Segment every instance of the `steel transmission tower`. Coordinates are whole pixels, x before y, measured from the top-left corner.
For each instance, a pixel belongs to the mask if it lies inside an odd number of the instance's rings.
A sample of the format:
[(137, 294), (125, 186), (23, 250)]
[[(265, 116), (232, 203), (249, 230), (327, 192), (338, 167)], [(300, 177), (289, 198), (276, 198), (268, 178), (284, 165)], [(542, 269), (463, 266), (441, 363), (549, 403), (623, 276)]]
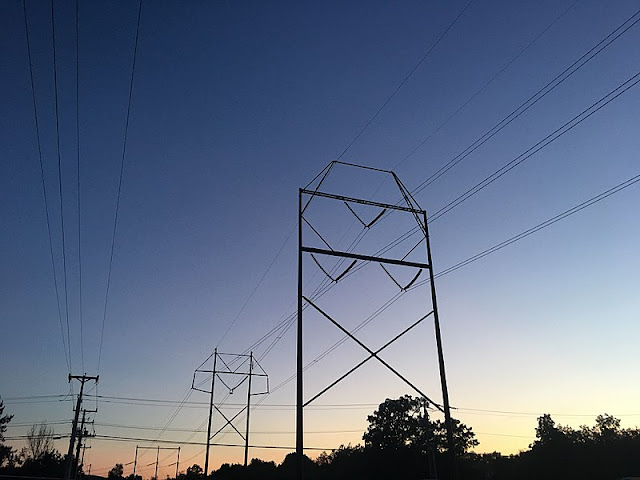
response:
[[(159, 456), (160, 450), (177, 450), (177, 459), (175, 463), (176, 467), (176, 479), (179, 472), (179, 467), (180, 453), (181, 447), (171, 447), (149, 446), (141, 446), (137, 445), (135, 452), (133, 471), (133, 477), (137, 476), (136, 475), (136, 471), (138, 462), (138, 451), (143, 449), (156, 451), (156, 461), (145, 466), (155, 465), (155, 471), (154, 478), (157, 479), (157, 475), (159, 463)], [(167, 466), (171, 466), (175, 464), (171, 464)]]
[[(244, 441), (244, 464), (246, 468), (248, 460), (250, 425), (251, 397), (258, 395), (264, 395), (269, 393), (269, 382), (267, 374), (252, 353), (248, 354), (241, 354), (219, 353), (216, 347), (212, 356), (213, 365), (211, 370), (202, 368), (209, 359), (205, 360), (202, 365), (195, 370), (192, 382), (192, 389), (210, 394), (210, 401), (205, 458), (204, 475), (208, 476), (210, 441), (221, 432), (225, 427), (230, 426)], [(227, 390), (230, 395), (247, 381), (247, 396), (246, 405), (230, 418), (224, 414), (220, 407), (215, 403), (215, 396), (216, 378)], [(198, 373), (211, 373), (211, 390), (200, 389), (196, 384), (196, 377)], [(214, 410), (218, 412), (224, 420), (224, 424), (212, 435), (212, 422)], [(252, 392), (253, 377), (264, 378), (266, 383), (265, 391)], [(244, 412), (246, 412), (246, 421), (244, 434), (232, 423)]]
[[(375, 359), (417, 393), (444, 414), (452, 478), (455, 477), (455, 456), (452, 425), (439, 320), (426, 213), (419, 205), (397, 176), (391, 171), (336, 161), (329, 164), (308, 186), (299, 190), (298, 231), (297, 360), (296, 428), (297, 479), (304, 480), (304, 408), (370, 360)], [(335, 284), (357, 270), (356, 264), (377, 264), (385, 272), (402, 292), (409, 290), (423, 270), (428, 272), (430, 281), (430, 312), (427, 304), (424, 315), (381, 347), (375, 350), (370, 348), (317, 304), (317, 300), (305, 292), (303, 286), (303, 261), (306, 256), (311, 257), (317, 267)], [(358, 252), (358, 242), (354, 242), (348, 251), (335, 250), (325, 239), (311, 222), (308, 208), (312, 201), (322, 199), (332, 203), (337, 207), (348, 209), (361, 224), (364, 230), (369, 230), (386, 215), (405, 215), (421, 235), (424, 250), (419, 261), (405, 260), (419, 244), (403, 256), (380, 256), (388, 250), (382, 250), (372, 254)], [(310, 309), (326, 319), (368, 353), (368, 357), (309, 399), (304, 399), (303, 325), (304, 311)], [(442, 399), (442, 405), (432, 400), (396, 369), (379, 356), (381, 352), (424, 320), (433, 317)], [(395, 204), (385, 203), (324, 192), (320, 190), (328, 175), (335, 165), (375, 172), (390, 176), (402, 199)], [(404, 267), (419, 271), (408, 284), (403, 285), (389, 272), (391, 268)], [(331, 273), (322, 264), (331, 258), (351, 262), (342, 272)], [(378, 213), (371, 221), (366, 222), (356, 213), (355, 208), (361, 204), (368, 208), (377, 209)], [(309, 245), (303, 237), (303, 232), (313, 235), (317, 243), (321, 240), (322, 248)], [(315, 189), (309, 187), (318, 179)], [(332, 217), (328, 215), (323, 219)]]

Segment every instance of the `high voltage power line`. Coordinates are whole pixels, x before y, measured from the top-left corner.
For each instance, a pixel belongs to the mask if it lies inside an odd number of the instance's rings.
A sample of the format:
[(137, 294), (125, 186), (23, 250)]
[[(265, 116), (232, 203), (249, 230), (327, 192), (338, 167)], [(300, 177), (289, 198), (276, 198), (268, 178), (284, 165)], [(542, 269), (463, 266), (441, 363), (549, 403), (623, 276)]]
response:
[(71, 373), (71, 365), (70, 352), (65, 340), (61, 309), (61, 305), (57, 277), (54, 255), (52, 233), (49, 210), (49, 204), (47, 195), (44, 170), (43, 162), (42, 145), (37, 110), (37, 106), (33, 73), (33, 65), (26, 7), (26, 0), (23, 0), (22, 4), (23, 8), (29, 71), (30, 88), (32, 97), (34, 120), (41, 180), (43, 195), (50, 253), (57, 307), (57, 311), (60, 325), (63, 346), (68, 372)]
[(53, 61), (54, 104), (55, 106), (55, 125), (56, 147), (58, 171), (58, 178), (60, 205), (61, 235), (62, 243), (63, 275), (63, 280), (65, 299), (65, 309), (67, 332), (67, 339), (70, 368), (71, 373), (72, 363), (69, 318), (66, 257), (66, 250), (64, 220), (64, 209), (62, 179), (61, 157), (60, 144), (60, 130), (57, 71), (56, 48), (55, 23), (55, 1), (51, 0), (51, 22)]
[(422, 140), (404, 157), (391, 169), (396, 169), (412, 156), (438, 132), (454, 118), (459, 113), (477, 97), (503, 73), (519, 58), (530, 48), (548, 31), (577, 4), (579, 0), (576, 0), (563, 11), (549, 24), (540, 32), (525, 46), (499, 69), (495, 74), (464, 102), (437, 127)]
[[(552, 80), (482, 136), (445, 166), (446, 170), (439, 170), (436, 174), (425, 181), (411, 193), (417, 193), (423, 189), (484, 143), (497, 134), (501, 130), (558, 86), (565, 80), (601, 52), (614, 41), (636, 24), (640, 20), (638, 11), (625, 21)], [(558, 21), (563, 15), (573, 7), (575, 1), (563, 12), (500, 70), (476, 95), (490, 83), (496, 76), (507, 68), (517, 58)], [(255, 292), (291, 236), (290, 232), (258, 284), (241, 310), (242, 311)], [(271, 336), (283, 326), (291, 321), (287, 318), (268, 333), (267, 336)], [(397, 89), (387, 100), (383, 106), (374, 116), (374, 119), (397, 92)], [(224, 333), (223, 338), (240, 316), (238, 315)], [(449, 29), (454, 24), (463, 12), (449, 25)], [(360, 241), (359, 237), (352, 243), (352, 247)], [(264, 337), (255, 343), (265, 341)], [(333, 270), (340, 268), (337, 263)], [(358, 139), (356, 137), (349, 146)], [(399, 89), (408, 78), (397, 88)], [(418, 65), (411, 72), (411, 75), (415, 70)], [(360, 234), (364, 236), (365, 230)], [(465, 10), (470, 6), (466, 5)], [(426, 58), (427, 54), (421, 61)], [(367, 125), (371, 123), (372, 119)]]
[(127, 144), (129, 129), (129, 122), (131, 109), (134, 80), (138, 46), (142, 5), (142, 0), (139, 0), (136, 25), (132, 62), (129, 86), (127, 106), (124, 129), (122, 151), (116, 201), (116, 205), (111, 239), (111, 243), (104, 306), (100, 336), (97, 367), (97, 375), (100, 371), (101, 359), (103, 345), (105, 322), (106, 320), (113, 262), (115, 243), (120, 205), (124, 168), (125, 159), (127, 151)]
[(640, 10), (638, 10), (590, 49), (581, 56), (516, 108), (444, 165), (433, 174), (411, 191), (412, 195), (420, 192), (455, 166), (502, 130), (575, 73), (628, 31), (640, 21)]
[[(58, 315), (61, 331), (64, 350), (70, 381), (72, 377), (73, 364), (70, 319), (69, 294), (67, 260), (67, 232), (65, 226), (65, 205), (63, 191), (61, 139), (61, 109), (59, 99), (59, 93), (56, 25), (56, 9), (55, 0), (51, 0), (51, 40), (53, 59), (53, 79), (55, 122), (55, 140), (57, 163), (57, 176), (60, 205), (60, 220), (62, 267), (64, 298), (64, 313), (66, 324), (66, 342), (62, 318), (60, 295), (53, 244), (53, 239), (43, 161), (42, 142), (38, 117), (29, 26), (25, 0), (22, 2), (29, 66), (29, 76), (32, 98), (34, 119), (47, 226), (50, 253), (52, 265)], [(75, 127), (77, 209), (78, 274), (79, 282), (78, 307), (80, 362), (83, 371), (85, 370), (84, 351), (84, 327), (83, 314), (82, 233), (80, 127), (80, 61), (79, 1), (77, 0), (75, 7)], [(121, 191), (128, 132), (139, 30), (141, 6), (140, 0), (138, 15), (126, 119), (116, 207), (105, 298), (105, 303), (100, 335), (100, 343), (97, 361), (97, 369), (99, 372), (103, 343), (105, 322), (114, 253), (115, 238)], [(82, 393), (82, 389), (76, 407), (76, 412), (72, 429), (69, 457), (71, 457)], [(73, 395), (73, 386), (69, 384), (70, 394)], [(45, 402), (49, 400), (39, 400)]]
[[(438, 210), (430, 218), (430, 222), (435, 221), (513, 169), (574, 128), (635, 86), (640, 82), (640, 71), (619, 85), (565, 123), (491, 174)], [(400, 237), (403, 241), (419, 232), (418, 228), (414, 227)], [(395, 241), (388, 245), (397, 245)]]
[[(499, 250), (547, 227), (605, 199), (614, 194), (619, 192), (640, 181), (640, 175), (637, 175), (625, 181), (545, 221), (478, 254), (474, 255), (463, 261), (436, 274), (435, 277), (443, 276)], [(368, 323), (385, 310), (401, 296), (397, 294), (361, 323), (354, 331), (358, 330)], [(320, 361), (346, 340), (343, 338), (330, 347), (317, 357), (305, 366), (305, 370), (309, 368)], [(297, 376), (294, 374), (273, 388), (271, 392), (274, 392), (294, 379)], [(468, 410), (482, 412), (480, 409), (466, 409), (459, 407), (456, 409), (462, 411)], [(422, 281), (410, 288), (412, 289), (416, 288), (428, 282)], [(566, 416), (592, 416), (581, 414), (566, 414)], [(515, 412), (495, 412), (499, 414), (518, 414)], [(520, 414), (533, 415), (530, 413), (526, 413), (520, 412)], [(255, 409), (259, 406), (260, 402), (254, 407)], [(485, 413), (491, 413), (488, 409)], [(554, 415), (561, 416), (561, 414), (555, 414)]]
[[(494, 126), (453, 159), (437, 172), (419, 185), (412, 193), (417, 193), (421, 191), (474, 151), (504, 128), (576, 72), (583, 66), (594, 58), (607, 47), (640, 21), (640, 10), (638, 10), (563, 71)], [(357, 245), (362, 238), (356, 238), (348, 250)], [(339, 261), (331, 271), (335, 271), (340, 265)], [(367, 230), (362, 230), (361, 237), (365, 234)], [(440, 216), (444, 213), (440, 211), (436, 213)], [(283, 322), (274, 328), (279, 329)], [(272, 335), (273, 330), (266, 335)], [(284, 325), (290, 320), (286, 319)], [(322, 282), (329, 283), (326, 279)], [(592, 107), (597, 106), (598, 101)], [(561, 132), (560, 136), (567, 132)], [(418, 231), (416, 226), (414, 232)], [(613, 98), (605, 103), (609, 103)], [(585, 117), (576, 124), (581, 122)]]
[(83, 311), (82, 275), (81, 222), (81, 190), (80, 157), (80, 127), (79, 76), (80, 78), (79, 70), (80, 66), (79, 57), (79, 4), (80, 0), (76, 0), (75, 13), (76, 43), (76, 149), (77, 171), (77, 197), (78, 251), (79, 301), (79, 317), (80, 329), (81, 359), (82, 371), (85, 372), (84, 353)]
[(351, 147), (391, 101), (399, 91), (416, 71), (424, 62), (447, 34), (451, 28), (455, 25), (472, 3), (474, 0), (470, 0), (466, 5), (448, 26), (437, 39), (403, 79), (388, 98), (383, 103), (378, 109), (337, 158), (337, 161), (341, 159)]
[[(368, 128), (371, 124), (385, 108), (435, 49), (451, 29), (459, 20), (472, 4), (474, 0), (470, 0), (466, 5), (440, 35), (392, 92), (378, 109), (349, 143), (338, 157), (338, 159), (342, 158), (350, 148)], [(282, 251), (298, 225), (294, 225), (282, 244), (279, 248), (275, 256), (259, 280), (247, 299), (243, 304), (240, 310), (229, 325), (218, 342), (218, 347), (231, 329), (236, 323), (249, 302), (253, 297)]]
[[(56, 148), (58, 193), (60, 201), (60, 221), (62, 268), (62, 285), (59, 285), (54, 252), (49, 196), (46, 187), (41, 136), (36, 97), (31, 43), (26, 4), (25, 0), (22, 3), (29, 67), (29, 78), (33, 107), (33, 112), (47, 227), (50, 254), (52, 266), (57, 308), (68, 372), (71, 373), (73, 367), (69, 297), (67, 258), (67, 233), (65, 213), (60, 130), (59, 73), (57, 45), (58, 44), (55, 0), (50, 1), (51, 42), (52, 46), (55, 123), (55, 141)], [(78, 224), (77, 239), (78, 243), (79, 303), (78, 316), (80, 331), (80, 359), (84, 371), (84, 331), (82, 291), (83, 278), (82, 269), (82, 232), (80, 131), (80, 100), (79, 96), (80, 84), (79, 61), (80, 53), (79, 43), (80, 39), (79, 26), (79, 2), (76, 2), (75, 11), (75, 140), (76, 157), (77, 219)], [(133, 81), (138, 40), (141, 5), (140, 1), (138, 15), (133, 60), (125, 126), (122, 157), (118, 187), (116, 206), (105, 297), (105, 305), (100, 334), (100, 344), (97, 363), (99, 371), (104, 335), (104, 326), (111, 280), (117, 219), (120, 205), (121, 189), (131, 107)], [(64, 302), (60, 298), (60, 288), (64, 293)], [(61, 304), (64, 303), (64, 312)]]
[[(450, 273), (501, 249), (558, 222), (635, 184), (640, 181), (640, 175), (636, 175), (621, 183), (547, 220), (487, 249), (464, 260), (434, 275), (437, 278)], [(355, 333), (378, 316), (389, 307), (405, 293), (403, 292), (397, 294), (385, 303), (356, 327), (352, 332)], [(320, 361), (348, 339), (343, 337), (306, 365), (305, 370), (309, 368)], [(297, 377), (293, 374), (282, 382), (272, 388), (273, 393)], [(414, 284), (409, 290), (412, 290), (428, 283), (428, 279)], [(355, 269), (346, 276), (355, 275)]]
[[(418, 193), (438, 179), (469, 155), (493, 137), (571, 76), (634, 26), (640, 21), (640, 10), (638, 10), (586, 52), (520, 105), (453, 158), (437, 171), (416, 187), (411, 193), (414, 194)], [(368, 231), (362, 230), (360, 236), (355, 239), (349, 247), (349, 251), (362, 240)], [(341, 268), (342, 262), (338, 262), (333, 269)], [(417, 228), (410, 233), (418, 233)], [(383, 217), (387, 216), (389, 211)]]
[[(507, 115), (455, 156), (442, 167), (412, 190), (412, 194), (418, 194), (441, 177), (455, 166), (502, 130), (575, 73), (628, 31), (640, 21), (640, 10), (638, 10), (571, 64)], [(408, 158), (406, 156), (401, 163)]]
[[(437, 277), (443, 276), (499, 250), (534, 233), (574, 214), (640, 181), (640, 175), (636, 175), (612, 188), (605, 191), (541, 223), (484, 251), (470, 257), (466, 260), (444, 270), (435, 275)], [(358, 330), (368, 323), (381, 313), (398, 299), (400, 294), (393, 297), (357, 327)], [(342, 339), (337, 342), (315, 359), (310, 362), (305, 366), (305, 370), (309, 368), (320, 361), (347, 339)], [(294, 374), (272, 389), (272, 393), (291, 381), (296, 377)], [(416, 288), (426, 283), (426, 280), (413, 286), (411, 289)], [(202, 406), (205, 407), (207, 403), (202, 402)], [(261, 404), (259, 403), (253, 408), (256, 408)], [(187, 406), (184, 402), (181, 407)], [(458, 410), (466, 410), (459, 407)]]

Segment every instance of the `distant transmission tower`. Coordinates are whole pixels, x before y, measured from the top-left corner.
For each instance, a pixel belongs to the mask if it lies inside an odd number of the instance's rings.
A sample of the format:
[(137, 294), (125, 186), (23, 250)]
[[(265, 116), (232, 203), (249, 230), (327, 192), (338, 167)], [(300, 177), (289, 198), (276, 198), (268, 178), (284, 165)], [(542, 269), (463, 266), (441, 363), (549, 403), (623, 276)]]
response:
[[(311, 184), (299, 190), (298, 247), (298, 288), (297, 333), (296, 452), (298, 458), (297, 475), (298, 480), (304, 479), (304, 408), (370, 360), (375, 359), (421, 396), (444, 414), (447, 433), (448, 451), (451, 463), (451, 475), (455, 477), (455, 459), (452, 424), (448, 394), (430, 246), (426, 211), (422, 209), (397, 176), (391, 171), (335, 161), (329, 164), (311, 183), (319, 179), (315, 188), (310, 189)], [(422, 316), (406, 329), (378, 349), (371, 349), (321, 307), (303, 291), (303, 259), (309, 255), (316, 266), (335, 284), (354, 271), (357, 263), (378, 264), (403, 293), (410, 288), (423, 270), (428, 272), (430, 280), (430, 311), (428, 306)], [(349, 252), (334, 249), (311, 222), (308, 208), (313, 200), (324, 199), (333, 202), (332, 206), (349, 210), (362, 225), (364, 230), (368, 230), (386, 215), (393, 214), (408, 215), (411, 223), (419, 228), (424, 242), (424, 250), (418, 261), (405, 260), (410, 255), (417, 256), (413, 248), (403, 256), (382, 256), (386, 249), (373, 253), (357, 252), (358, 242), (354, 242)], [(303, 325), (304, 311), (310, 308), (325, 318), (368, 353), (368, 357), (309, 399), (304, 400)], [(428, 317), (433, 317), (443, 404), (436, 403), (397, 370), (379, 356), (382, 351)], [(319, 189), (332, 169), (337, 164), (348, 167), (386, 174), (391, 177), (402, 198), (396, 205), (324, 192)], [(402, 286), (391, 273), (388, 266), (404, 267), (419, 271), (408, 284)], [(341, 272), (330, 273), (323, 265), (322, 259), (334, 258), (343, 259), (351, 263)], [(369, 222), (364, 221), (354, 209), (358, 204), (374, 208), (377, 212)], [(303, 232), (311, 234), (322, 247), (312, 246), (303, 240)], [(322, 220), (332, 219), (333, 215), (326, 215)]]
[[(192, 382), (192, 389), (210, 394), (210, 403), (207, 434), (204, 475), (208, 476), (210, 441), (226, 427), (230, 426), (245, 442), (244, 451), (244, 466), (247, 467), (249, 446), (251, 396), (269, 394), (269, 382), (267, 374), (252, 353), (248, 354), (241, 354), (219, 353), (216, 348), (212, 356), (213, 365), (211, 370), (202, 368), (205, 362), (195, 370)], [(247, 381), (247, 398), (246, 405), (230, 418), (215, 404), (215, 396), (216, 378), (227, 390), (231, 394)], [(195, 385), (196, 377), (197, 373), (211, 373), (211, 390), (200, 389)], [(225, 422), (212, 436), (211, 432), (214, 409), (218, 412)], [(266, 385), (264, 391), (252, 392), (252, 377), (260, 377), (265, 379)], [(245, 433), (244, 434), (232, 423), (245, 411), (246, 417)], [(238, 364), (233, 368), (233, 364)]]
[[(133, 464), (133, 476), (135, 479), (138, 460), (138, 451), (143, 449), (152, 450), (156, 450), (156, 461), (149, 464), (147, 466), (155, 465), (155, 473), (153, 478), (157, 479), (159, 462), (159, 456), (160, 450), (177, 450), (176, 471), (176, 479), (179, 472), (179, 465), (180, 453), (181, 447), (171, 447), (149, 446), (142, 446), (136, 445), (135, 455)], [(174, 465), (170, 464), (169, 466)]]

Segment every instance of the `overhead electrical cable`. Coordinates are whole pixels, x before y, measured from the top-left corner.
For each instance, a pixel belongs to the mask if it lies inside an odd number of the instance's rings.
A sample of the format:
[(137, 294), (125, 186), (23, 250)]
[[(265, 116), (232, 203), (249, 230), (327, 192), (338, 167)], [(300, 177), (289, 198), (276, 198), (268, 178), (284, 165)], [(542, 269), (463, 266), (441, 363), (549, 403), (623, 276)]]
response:
[(134, 82), (139, 36), (142, 5), (142, 0), (139, 0), (134, 45), (127, 106), (124, 129), (123, 142), (117, 193), (116, 203), (111, 243), (107, 280), (104, 306), (101, 329), (98, 355), (97, 370), (99, 376), (103, 345), (105, 324), (106, 319), (112, 271), (116, 235), (121, 196), (124, 166), (127, 149), (127, 144)]
[[(554, 89), (626, 32), (640, 20), (640, 9), (631, 16), (573, 63), (529, 98), (460, 153), (411, 192), (413, 194), (421, 191), (440, 177), (463, 159), (482, 145)], [(412, 231), (406, 233), (407, 238), (419, 230), (417, 228)], [(345, 259), (341, 259), (335, 266), (341, 266)], [(362, 238), (354, 240), (353, 246), (357, 245)], [(382, 182), (374, 194), (374, 196), (382, 185)], [(391, 213), (387, 212), (383, 217), (384, 218)], [(363, 237), (367, 232), (361, 232)], [(356, 270), (362, 268), (362, 263)]]
[(49, 245), (57, 307), (57, 310), (60, 327), (65, 358), (69, 375), (71, 372), (71, 364), (70, 353), (65, 340), (64, 329), (61, 310), (61, 306), (55, 262), (48, 199), (47, 195), (44, 171), (42, 149), (42, 143), (39, 126), (37, 110), (37, 106), (33, 73), (33, 65), (31, 51), (30, 38), (27, 17), (26, 4), (26, 0), (22, 0), (23, 8), (26, 38), (27, 50), (29, 65), (30, 84), (32, 96), (35, 130), (37, 142), (38, 154), (44, 203)]
[[(470, 6), (474, 0), (470, 0), (443, 32), (431, 46), (418, 62), (410, 71), (392, 93), (379, 108), (339, 156), (338, 160), (342, 158), (350, 148), (358, 139), (393, 98), (437, 46)], [(226, 330), (218, 344), (225, 338), (231, 328), (236, 322), (249, 301), (254, 295), (260, 284), (292, 235), (298, 225), (296, 224), (289, 234), (273, 260), (263, 275), (238, 314)], [(311, 181), (307, 187), (324, 172), (324, 175), (316, 189), (317, 189), (331, 169), (331, 165), (321, 172)], [(273, 348), (274, 344), (269, 349)]]
[(590, 117), (640, 82), (640, 72), (638, 72), (587, 108), (555, 130), (537, 143), (465, 192), (436, 212), (431, 218), (431, 222), (436, 220), (507, 173), (556, 140)]
[[(640, 9), (623, 22), (575, 61), (516, 108), (454, 157), (442, 167), (411, 191), (412, 195), (418, 193), (438, 179), (465, 158), (498, 133), (571, 76), (634, 26), (640, 21)], [(391, 213), (387, 212), (383, 218)]]
[[(462, 110), (475, 98), (483, 91), (501, 74), (523, 54), (541, 37), (559, 21), (579, 0), (576, 0), (568, 7), (548, 25), (522, 49), (513, 57), (478, 90), (430, 134), (424, 139), (407, 155), (392, 168), (394, 169), (401, 165), (451, 120), (455, 116)], [(379, 184), (379, 185), (372, 195), (371, 199), (376, 195), (384, 183), (387, 177)], [(344, 263), (344, 258), (336, 262), (336, 266), (339, 267)], [(352, 245), (357, 245), (361, 239), (356, 239)], [(361, 232), (363, 237), (367, 232)]]
[(71, 346), (69, 320), (68, 292), (67, 283), (66, 254), (64, 216), (64, 210), (61, 161), (60, 140), (59, 117), (58, 87), (57, 76), (56, 44), (55, 29), (55, 0), (51, 0), (52, 47), (53, 53), (54, 96), (56, 133), (56, 146), (58, 169), (58, 177), (60, 204), (61, 236), (62, 242), (63, 274), (63, 282), (65, 298), (65, 310), (67, 333), (67, 340), (70, 369), (71, 372), (72, 365)]
[(79, 317), (80, 329), (81, 359), (82, 371), (85, 372), (84, 353), (84, 349), (83, 314), (82, 274), (81, 225), (81, 181), (80, 158), (80, 131), (79, 100), (79, 70), (80, 66), (79, 59), (79, 0), (76, 0), (76, 16), (75, 20), (76, 32), (76, 149), (77, 171), (77, 198), (78, 250), (79, 289)]
[[(640, 173), (620, 183), (615, 186), (592, 197), (579, 204), (532, 227), (489, 248), (470, 257), (439, 272), (434, 274), (434, 278), (439, 278), (497, 251), (509, 245), (558, 222), (619, 192), (631, 186), (640, 181)], [(429, 282), (428, 278), (413, 285), (410, 290), (417, 288)], [(379, 252), (385, 252), (384, 248)]]
[[(640, 182), (640, 173), (615, 186), (547, 220), (489, 248), (435, 274), (433, 278), (439, 278), (497, 251), (528, 236), (556, 223), (637, 183)], [(349, 338), (345, 336), (340, 340), (327, 349), (310, 362), (305, 365), (303, 371), (318, 363), (341, 344)], [(398, 293), (394, 298), (390, 299), (387, 303), (358, 326), (358, 330), (363, 327), (381, 313), (389, 307), (399, 299)], [(297, 377), (295, 373), (276, 386), (270, 391), (274, 392), (289, 383)], [(429, 278), (415, 284), (408, 290), (413, 290), (429, 282)]]
[[(522, 232), (491, 247), (468, 258), (434, 275), (435, 278), (448, 274), (467, 265), (531, 235), (560, 221), (613, 195), (639, 182), (640, 182), (640, 173), (617, 185), (574, 206)], [(424, 281), (416, 283), (416, 285), (428, 283)]]
[(575, 73), (640, 21), (640, 9), (610, 33), (534, 94), (472, 143), (414, 189), (410, 193), (415, 194), (420, 192), (455, 166), (502, 130)]
[(445, 126), (459, 113), (477, 97), (503, 73), (519, 58), (531, 47), (548, 31), (577, 4), (579, 0), (576, 0), (564, 10), (549, 24), (529, 42), (514, 56), (508, 61), (485, 83), (459, 107), (434, 130), (429, 134), (417, 145), (401, 160), (391, 170), (396, 169), (415, 153), (438, 132)]
[[(491, 174), (435, 212), (429, 219), (429, 225), (450, 211), (525, 161), (590, 117), (635, 86), (640, 82), (640, 71), (635, 74), (565, 123)], [(380, 250), (375, 254), (381, 254), (407, 240), (419, 232), (421, 228), (417, 226), (412, 228)], [(350, 274), (357, 272), (365, 264), (361, 264), (353, 270)]]
[(254, 296), (267, 275), (279, 257), (295, 230), (296, 231), (297, 223), (291, 230), (273, 258), (265, 271), (262, 275), (247, 299), (246, 299), (241, 308), (233, 320), (229, 325), (217, 343), (216, 348), (222, 343), (231, 329), (236, 323), (248, 304)]
[(470, 0), (443, 32), (414, 66), (399, 84), (392, 93), (383, 103), (374, 114), (352, 140), (337, 158), (337, 161), (341, 159), (351, 147), (355, 143), (382, 111), (391, 101), (408, 80), (424, 62), (438, 45), (450, 30), (458, 21), (474, 1)]
[[(152, 431), (157, 430), (162, 427), (149, 426), (149, 427), (135, 425), (131, 425), (108, 423), (100, 423), (96, 422), (95, 426), (108, 427), (127, 430), (130, 429), (135, 430)], [(310, 431), (304, 432), (310, 434), (325, 434), (348, 433), (355, 433), (362, 432), (362, 430), (319, 430), (317, 431)], [(269, 434), (289, 434), (296, 433), (293, 431), (272, 430), (268, 431), (255, 431), (251, 430), (251, 435), (258, 434), (266, 435)], [(206, 433), (199, 430), (196, 430), (184, 428), (178, 428), (174, 429), (168, 429), (167, 431), (178, 433)], [(234, 433), (234, 430), (230, 430), (226, 432), (224, 431), (221, 433)], [(295, 404), (290, 407), (294, 408)], [(46, 424), (51, 425), (51, 422)], [(374, 405), (376, 408), (378, 405)]]
[[(627, 26), (622, 32), (618, 33), (618, 35), (606, 45), (601, 49), (585, 61), (583, 64), (578, 67), (579, 68), (586, 63), (586, 61), (588, 61), (596, 55), (603, 49), (616, 39), (632, 26), (634, 26), (632, 25), (636, 23), (635, 22), (633, 23), (632, 24)], [(615, 29), (617, 30), (611, 33), (613, 34), (611, 34), (603, 40), (603, 42), (607, 40), (606, 39), (610, 38), (611, 36), (615, 34), (615, 32), (619, 29)], [(624, 24), (620, 27), (624, 27), (629, 21), (633, 19), (633, 17), (630, 17), (632, 18), (623, 23)], [(546, 30), (541, 33), (543, 33), (554, 24), (559, 18), (558, 16), (558, 19), (555, 20), (550, 26), (545, 29)], [(290, 328), (293, 323), (292, 320), (289, 324), (288, 322), (287, 329)], [(564, 78), (564, 79), (559, 82), (555, 85), (552, 87), (555, 88), (555, 86), (560, 85), (558, 84), (565, 80), (567, 77)], [(518, 115), (518, 116), (526, 110), (527, 109), (523, 110), (516, 114)], [(565, 10), (561, 16), (568, 11), (568, 10), (569, 9)], [(589, 52), (586, 52), (589, 53), (594, 50), (597, 46)], [(540, 35), (543, 35), (541, 34), (535, 39), (539, 38)], [(536, 100), (537, 101), (541, 98), (543, 97), (541, 97)], [(542, 96), (547, 95), (545, 94), (549, 92), (547, 92)], [(575, 72), (575, 69), (572, 73), (571, 74)], [(516, 113), (517, 111), (519, 109), (516, 109)], [(585, 56), (581, 57), (581, 60), (583, 57)], [(496, 133), (498, 132), (494, 132), (494, 134)], [(515, 59), (516, 58), (512, 59), (515, 60)], [(513, 115), (514, 114), (510, 115), (513, 116)], [(578, 61), (579, 62), (580, 58)], [(512, 118), (511, 121), (513, 120)], [(349, 148), (348, 146), (347, 149)], [(356, 272), (351, 272), (354, 273)], [(414, 287), (416, 286), (415, 284)], [(526, 48), (528, 48), (527, 46)], [(586, 55), (588, 54), (584, 54)], [(570, 66), (569, 68), (571, 68)], [(575, 63), (574, 64), (575, 66)], [(534, 96), (535, 98), (535, 95)]]
[[(156, 440), (148, 438), (102, 435), (96, 435), (92, 437), (97, 440), (107, 440), (133, 442), (144, 442), (164, 444), (197, 445), (206, 445), (206, 442), (197, 442), (193, 441), (187, 442), (183, 442), (179, 440)], [(249, 445), (250, 448), (255, 449), (270, 449), (291, 450), (295, 450), (295, 447), (289, 446), (265, 445)], [(211, 446), (230, 447), (239, 447), (244, 448), (245, 444), (239, 444), (221, 443), (210, 443)], [(326, 447), (304, 447), (305, 450), (316, 451), (332, 451), (336, 448)]]
[[(637, 77), (640, 75), (639, 72), (588, 108), (586, 109), (553, 133), (560, 131), (565, 133), (582, 121), (596, 112), (614, 99), (621, 95), (640, 81)], [(634, 177), (607, 191), (564, 213), (557, 217), (555, 217), (544, 223), (533, 228), (526, 232), (523, 232), (524, 236), (518, 238), (523, 238), (574, 213), (631, 185), (639, 180)], [(507, 245), (516, 241), (515, 237), (496, 246), (495, 250), (483, 252), (459, 264), (455, 265), (450, 270), (434, 275), (437, 277), (455, 270), (467, 264), (502, 248)], [(349, 338), (345, 336), (304, 367), (305, 370), (320, 361), (348, 339)], [(552, 133), (526, 152), (528, 152), (547, 141), (546, 145), (560, 136), (554, 137)], [(294, 379), (297, 376), (294, 374), (272, 389), (273, 393)], [(412, 286), (411, 290), (425, 284), (428, 280), (416, 283)], [(399, 297), (398, 293), (397, 296), (391, 300), (388, 306), (396, 301)], [(570, 128), (563, 130), (561, 129), (570, 124)], [(514, 165), (508, 165), (508, 169), (516, 167)], [(365, 324), (371, 321), (376, 315), (373, 318), (367, 319)], [(416, 226), (414, 234), (419, 230)], [(577, 118), (581, 120), (574, 123)], [(500, 174), (501, 175), (507, 172), (506, 171)], [(355, 270), (349, 274), (355, 273)]]

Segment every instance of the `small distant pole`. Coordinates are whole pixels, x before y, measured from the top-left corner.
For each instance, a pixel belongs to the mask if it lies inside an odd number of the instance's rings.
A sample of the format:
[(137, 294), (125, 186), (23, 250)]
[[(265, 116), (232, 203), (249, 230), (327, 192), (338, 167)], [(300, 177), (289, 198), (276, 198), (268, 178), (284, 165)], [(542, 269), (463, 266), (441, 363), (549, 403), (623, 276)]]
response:
[(157, 457), (156, 461), (155, 472), (154, 479), (157, 480), (158, 480), (157, 473), (158, 469), (159, 457), (159, 451), (160, 449), (158, 445), (157, 452)]
[[(76, 455), (75, 453), (76, 462), (80, 457), (80, 451), (85, 430), (85, 426), (86, 416), (87, 411), (83, 410), (81, 425), (77, 435), (78, 439), (76, 447)], [(73, 479), (77, 478), (78, 468), (75, 468), (73, 474)]]
[(82, 447), (82, 450), (81, 465), (84, 465), (84, 458), (86, 449), (90, 449), (91, 447), (92, 446), (87, 446), (85, 443)]
[(137, 464), (138, 449), (138, 445), (136, 445), (135, 457), (134, 458), (133, 476), (135, 477)]
[(176, 466), (176, 480), (178, 476), (179, 463), (180, 455), (180, 447), (178, 447), (177, 459)]

